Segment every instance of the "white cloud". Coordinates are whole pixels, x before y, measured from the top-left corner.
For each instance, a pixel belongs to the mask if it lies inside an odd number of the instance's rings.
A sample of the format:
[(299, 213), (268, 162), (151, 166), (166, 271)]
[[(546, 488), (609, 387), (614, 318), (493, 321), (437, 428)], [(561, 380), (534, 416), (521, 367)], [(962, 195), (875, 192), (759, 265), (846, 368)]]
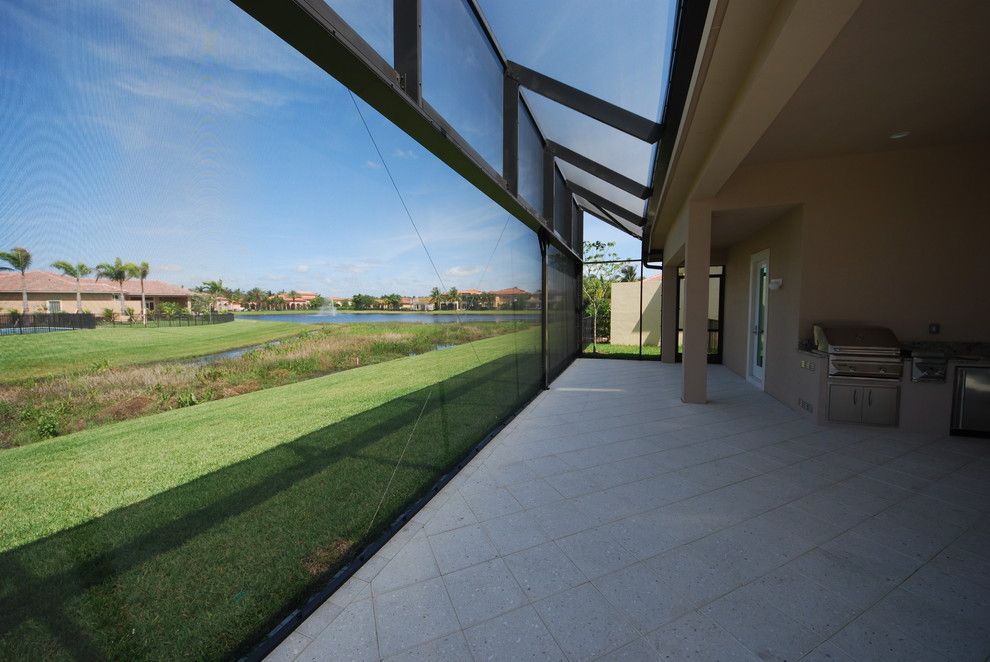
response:
[(444, 276), (451, 278), (465, 278), (479, 273), (482, 271), (482, 267), (478, 266), (455, 266), (448, 269), (444, 272)]
[(367, 160), (365, 163), (365, 167), (369, 168), (370, 169), (379, 169), (382, 167), (380, 163), (375, 161)]
[(309, 272), (310, 268), (309, 265), (305, 264), (299, 264), (293, 269), (298, 273), (305, 273)]
[(414, 159), (418, 158), (416, 154), (413, 150), (409, 149), (395, 148), (392, 153), (394, 157), (405, 159)]
[(153, 268), (155, 271), (167, 273), (174, 273), (183, 271), (185, 269), (181, 266), (176, 264), (163, 264), (159, 265), (154, 265)]

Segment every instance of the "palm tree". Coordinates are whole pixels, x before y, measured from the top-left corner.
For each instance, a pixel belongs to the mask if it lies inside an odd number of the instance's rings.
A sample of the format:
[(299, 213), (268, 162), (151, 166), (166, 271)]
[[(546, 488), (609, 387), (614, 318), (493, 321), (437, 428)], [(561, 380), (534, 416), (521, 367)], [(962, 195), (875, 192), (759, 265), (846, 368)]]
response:
[(288, 293), (289, 299), (288, 308), (295, 308), (296, 304), (295, 300), (297, 299), (298, 295), (297, 291), (292, 290)]
[(207, 294), (209, 300), (211, 313), (215, 310), (218, 299), (224, 296), (226, 292), (223, 284), (222, 279), (205, 281), (199, 286), (194, 289), (199, 292)]
[(638, 280), (638, 275), (636, 267), (633, 265), (624, 265), (620, 272), (620, 282), (633, 282)]
[(65, 276), (75, 278), (76, 282), (76, 290), (77, 314), (82, 313), (81, 300), (81, 278), (86, 276), (92, 273), (92, 269), (85, 264), (80, 262), (74, 265), (65, 260), (52, 263), (52, 267), (62, 272)]
[(459, 309), (458, 300), (459, 295), (458, 291), (455, 287), (451, 287), (446, 296), (447, 300), (454, 305), (455, 310)]
[(131, 264), (127, 266), (132, 268), (130, 273), (131, 277), (140, 279), (141, 299), (142, 322), (145, 327), (146, 325), (146, 305), (144, 283), (150, 272), (150, 267), (148, 262), (142, 262), (139, 264)]
[(96, 280), (103, 278), (118, 283), (120, 290), (120, 297), (121, 317), (127, 316), (125, 302), (124, 283), (131, 278), (134, 272), (138, 270), (137, 266), (131, 263), (123, 263), (121, 259), (117, 257), (114, 263), (103, 263), (96, 265), (95, 270), (96, 276)]
[(26, 249), (22, 247), (14, 247), (10, 252), (0, 252), (0, 261), (5, 262), (11, 266), (0, 266), (0, 270), (5, 271), (19, 271), (21, 274), (23, 313), (25, 315), (29, 314), (29, 309), (26, 279), (26, 272), (30, 267), (32, 260), (31, 253)]
[(431, 291), (429, 298), (433, 305), (435, 310), (439, 310), (440, 309), (445, 297), (438, 287), (434, 287)]

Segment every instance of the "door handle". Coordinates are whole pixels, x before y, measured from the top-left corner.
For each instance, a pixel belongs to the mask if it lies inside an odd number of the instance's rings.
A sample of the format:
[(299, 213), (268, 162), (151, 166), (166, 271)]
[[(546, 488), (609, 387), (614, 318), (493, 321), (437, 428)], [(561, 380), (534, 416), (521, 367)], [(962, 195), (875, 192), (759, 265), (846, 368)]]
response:
[(871, 389), (867, 392), (868, 394), (868, 406), (872, 406), (872, 389)]
[(853, 392), (853, 403), (854, 405), (857, 404), (857, 394), (858, 390), (854, 389)]

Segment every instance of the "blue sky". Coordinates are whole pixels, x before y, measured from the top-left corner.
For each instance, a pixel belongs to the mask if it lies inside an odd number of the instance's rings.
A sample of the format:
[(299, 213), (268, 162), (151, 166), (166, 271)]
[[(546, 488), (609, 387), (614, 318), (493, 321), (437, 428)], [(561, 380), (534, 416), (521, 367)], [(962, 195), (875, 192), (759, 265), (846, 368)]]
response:
[[(219, 277), (231, 286), (307, 290), (337, 295), (365, 292), (425, 293), (434, 286), (487, 289), (515, 286), (534, 291), (539, 285), (535, 239), (519, 223), (362, 102), (358, 102), (407, 203), (429, 255), (404, 212), (346, 90), (226, 0), (171, 0), (163, 3), (45, 3), (0, 1), (0, 127), (0, 246), (24, 245), (33, 251), (38, 267), (59, 259), (95, 263), (119, 257), (151, 262), (154, 277), (188, 285)], [(468, 54), (472, 41), (446, 13), (459, 8), (448, 0), (430, 0), (423, 22), (447, 29), (424, 54), (424, 90), (483, 155), (491, 140), (490, 86), (483, 82), (462, 106), (450, 92), (477, 71), (491, 71), (484, 48)], [(617, 79), (603, 74), (614, 54), (605, 40), (570, 60), (573, 71), (551, 69), (562, 35), (573, 28), (566, 21), (538, 41), (503, 44), (510, 56), (573, 83), (581, 67), (589, 68), (583, 87), (648, 115), (651, 93), (655, 117), (658, 89), (644, 93), (641, 80), (662, 76), (663, 58), (654, 51), (655, 67), (643, 66)], [(611, 153), (615, 166), (635, 176), (643, 162), (641, 152), (622, 150), (596, 136), (583, 148)], [(376, 0), (355, 13), (355, 3), (333, 2), (345, 14), (366, 16), (360, 28), (367, 37), (389, 29), (388, 13), (374, 14)], [(495, 0), (483, 4), (495, 29), (509, 29), (523, 3)], [(622, 256), (639, 254), (638, 242), (589, 220), (586, 238), (618, 239)], [(439, 69), (440, 55), (446, 44), (465, 53), (460, 66)], [(628, 19), (623, 9), (610, 16), (616, 27), (602, 34), (611, 39)], [(538, 13), (565, 3), (536, 3), (529, 8)], [(388, 44), (381, 35), (371, 43)]]

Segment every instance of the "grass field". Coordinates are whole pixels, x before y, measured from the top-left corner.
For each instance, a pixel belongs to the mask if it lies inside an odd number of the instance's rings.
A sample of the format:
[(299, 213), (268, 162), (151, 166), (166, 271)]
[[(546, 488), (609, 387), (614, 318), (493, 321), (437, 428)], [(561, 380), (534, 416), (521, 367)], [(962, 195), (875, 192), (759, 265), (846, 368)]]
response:
[(95, 367), (111, 367), (200, 356), (235, 348), (248, 346), (299, 334), (318, 327), (291, 322), (265, 322), (246, 320), (237, 320), (229, 323), (188, 327), (165, 327), (161, 328), (134, 326), (101, 327), (96, 329), (33, 334), (0, 336), (0, 383), (45, 376), (91, 370)]
[(0, 577), (0, 659), (96, 658), (217, 659), (235, 655), (279, 620), (287, 608), (329, 576), (538, 387), (540, 370), (538, 329), (529, 329), (450, 348), (110, 425), (3, 452), (0, 468)]
[[(147, 363), (109, 368), (101, 365), (87, 371), (34, 378), (16, 383), (0, 384), (0, 449), (18, 446), (111, 423), (291, 383), (357, 367), (433, 351), (435, 347), (460, 344), (517, 330), (515, 322), (483, 322), (472, 324), (408, 324), (392, 322), (327, 325), (279, 341), (277, 346), (263, 346), (238, 357), (222, 359), (207, 365), (178, 361)], [(182, 334), (176, 334), (173, 340), (182, 342)], [(199, 327), (185, 327), (188, 332)]]
[[(584, 347), (583, 356), (590, 356), (594, 354), (606, 356), (612, 358), (638, 358), (640, 355), (639, 345), (616, 345), (599, 343), (596, 347), (589, 344)], [(660, 358), (660, 350), (659, 346), (653, 345), (644, 345), (642, 351), (642, 357)]]
[[(458, 311), (452, 310), (433, 311), (391, 310), (363, 310), (337, 309), (338, 313), (357, 314), (379, 314), (402, 315), (408, 314), (417, 315), (437, 315), (441, 316), (456, 315), (539, 315), (539, 310), (462, 310)], [(247, 317), (263, 315), (301, 315), (323, 313), (329, 312), (324, 310), (286, 310), (282, 311), (265, 310), (261, 311), (246, 311), (234, 313), (238, 317)]]

